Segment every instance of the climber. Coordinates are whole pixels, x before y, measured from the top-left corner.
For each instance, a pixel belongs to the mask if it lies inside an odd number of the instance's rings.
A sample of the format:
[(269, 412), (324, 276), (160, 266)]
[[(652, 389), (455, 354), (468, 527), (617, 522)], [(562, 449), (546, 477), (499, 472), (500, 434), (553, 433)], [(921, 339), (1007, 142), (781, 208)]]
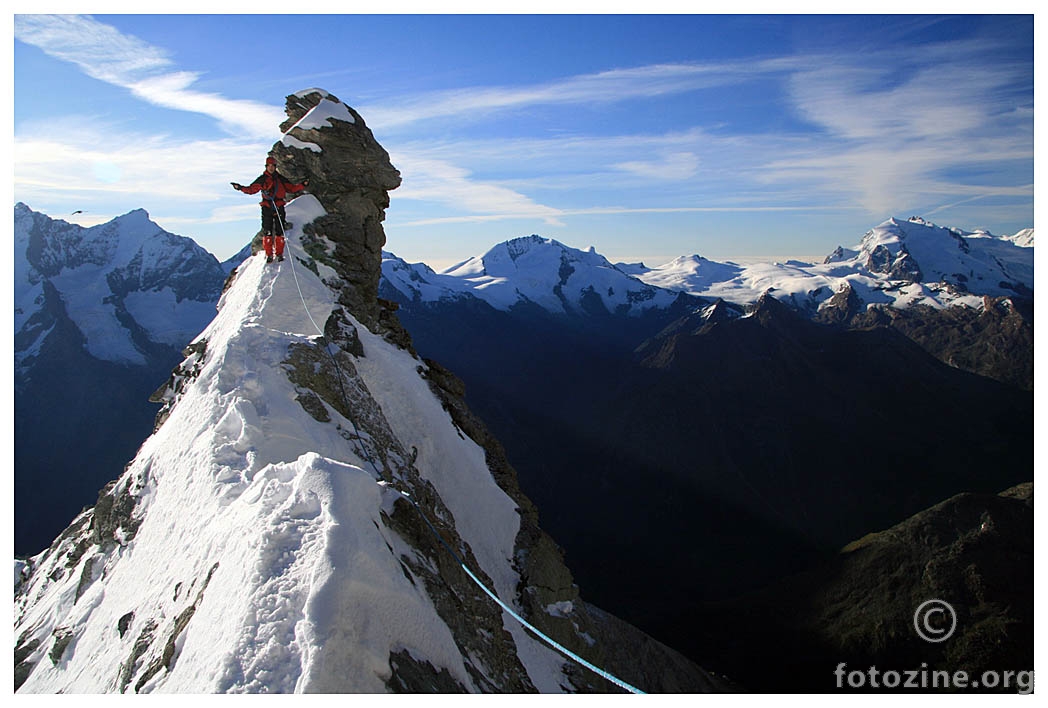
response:
[(267, 263), (273, 261), (275, 249), (276, 258), (282, 262), (285, 244), (284, 231), (286, 220), (284, 207), (285, 203), (284, 198), (288, 192), (300, 192), (309, 184), (308, 178), (297, 184), (291, 182), (277, 171), (275, 159), (270, 155), (266, 160), (265, 172), (246, 187), (232, 181), (233, 188), (247, 194), (254, 194), (261, 191), (263, 197), (260, 203), (264, 249), (267, 257)]

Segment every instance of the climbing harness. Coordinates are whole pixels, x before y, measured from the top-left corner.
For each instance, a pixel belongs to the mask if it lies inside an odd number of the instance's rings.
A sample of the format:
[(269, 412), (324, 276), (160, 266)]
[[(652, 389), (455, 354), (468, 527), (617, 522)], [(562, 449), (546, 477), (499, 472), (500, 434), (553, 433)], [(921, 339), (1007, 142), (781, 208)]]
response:
[[(555, 650), (617, 686), (633, 694), (645, 695), (645, 692), (637, 688), (589, 662), (557, 642), (530, 623), (503, 601), (473, 573), (458, 553), (443, 538), (419, 505), (410, 494), (391, 486), (386, 487), (401, 495), (415, 508), (429, 530), (454, 559), (471, 580), (489, 597), (520, 624)], [(352, 409), (346, 391), (343, 371), (331, 350), (329, 341), (310, 313), (298, 280), (290, 245), (280, 213), (271, 197), (270, 197), (284, 238), (295, 285), (308, 318), (317, 331), (331, 360), (335, 367), (343, 400), (347, 413)], [(381, 480), (382, 474), (363, 441), (363, 437), (354, 418), (350, 413), (348, 418), (360, 443), (360, 450)]]

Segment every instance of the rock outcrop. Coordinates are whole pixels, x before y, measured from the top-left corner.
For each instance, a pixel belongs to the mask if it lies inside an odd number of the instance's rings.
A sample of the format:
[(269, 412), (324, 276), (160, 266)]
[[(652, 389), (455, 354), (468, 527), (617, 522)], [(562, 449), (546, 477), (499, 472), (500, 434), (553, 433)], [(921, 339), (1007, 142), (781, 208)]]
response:
[(387, 151), (378, 143), (360, 115), (333, 95), (320, 89), (309, 89), (286, 97), (287, 119), (280, 127), (285, 136), (271, 150), (281, 173), (294, 180), (309, 179), (308, 191), (317, 197), (327, 213), (305, 228), (304, 246), (311, 256), (333, 267), (345, 281), (339, 301), (366, 326), (374, 327), (381, 316), (377, 297), (381, 268), (381, 254), (385, 236), (382, 224), (385, 210), (389, 205), (389, 192), (401, 184), (400, 172), (391, 164)]

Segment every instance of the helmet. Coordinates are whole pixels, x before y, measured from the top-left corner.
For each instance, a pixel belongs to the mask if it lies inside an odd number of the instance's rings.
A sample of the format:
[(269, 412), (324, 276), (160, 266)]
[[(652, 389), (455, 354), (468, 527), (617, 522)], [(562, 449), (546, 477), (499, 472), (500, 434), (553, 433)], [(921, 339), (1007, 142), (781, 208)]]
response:
[(268, 156), (266, 160), (266, 165), (272, 164), (276, 165), (276, 160), (272, 156)]

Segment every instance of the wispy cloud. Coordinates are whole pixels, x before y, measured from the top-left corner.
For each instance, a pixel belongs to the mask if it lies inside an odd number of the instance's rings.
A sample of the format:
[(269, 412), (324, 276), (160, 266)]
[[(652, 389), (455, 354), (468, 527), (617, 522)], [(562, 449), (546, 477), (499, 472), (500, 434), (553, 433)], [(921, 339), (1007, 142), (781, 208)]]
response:
[[(1027, 64), (983, 61), (1002, 47), (986, 41), (964, 41), (870, 51), (859, 55), (798, 55), (756, 61), (748, 65), (664, 65), (575, 77), (558, 82), (515, 89), (485, 89), (421, 96), (390, 114), (394, 120), (406, 121), (478, 110), (508, 110), (545, 102), (622, 101), (774, 76), (780, 81), (787, 101), (779, 110), (802, 119), (806, 127), (776, 132), (743, 132), (729, 125), (692, 128), (660, 134), (481, 140), (467, 137), (404, 145), (407, 151), (477, 170), (500, 171), (500, 184), (524, 195), (563, 189), (555, 207), (567, 216), (587, 189), (592, 201), (615, 186), (630, 187), (640, 203), (626, 207), (645, 208), (644, 200), (668, 187), (677, 195), (737, 206), (773, 203), (821, 203), (828, 206), (859, 205), (875, 216), (972, 195), (1019, 196), (1029, 192), (1028, 184), (995, 184), (985, 180), (986, 167), (1032, 161), (1032, 91)], [(640, 189), (645, 181), (667, 187)], [(600, 213), (599, 200), (590, 213)]]
[(394, 153), (391, 158), (405, 176), (404, 182), (397, 192), (397, 198), (431, 202), (467, 212), (479, 217), (496, 218), (538, 218), (552, 225), (560, 225), (559, 217), (561, 213), (559, 209), (541, 204), (516, 191), (492, 182), (474, 178), (469, 170), (444, 161), (406, 153)]
[(672, 181), (685, 180), (694, 176), (699, 168), (699, 159), (694, 152), (679, 152), (661, 156), (661, 159), (654, 160), (621, 162), (614, 165), (615, 168), (646, 178), (657, 180), (668, 180)]
[[(33, 206), (57, 201), (72, 204), (89, 199), (98, 204), (108, 204), (117, 211), (147, 205), (161, 205), (171, 213), (201, 211), (221, 204), (226, 193), (235, 196), (228, 184), (231, 180), (245, 181), (261, 172), (260, 156), (265, 148), (231, 139), (211, 141), (187, 141), (158, 136), (130, 134), (120, 127), (96, 123), (85, 128), (86, 121), (71, 118), (63, 121), (27, 126), (14, 143), (13, 152), (15, 196)], [(70, 124), (77, 124), (77, 130), (66, 129)]]
[(600, 104), (663, 96), (729, 84), (773, 68), (768, 64), (715, 64), (677, 63), (651, 65), (573, 76), (550, 82), (520, 86), (485, 86), (423, 93), (409, 98), (361, 107), (361, 111), (374, 124), (390, 129), (437, 118), (459, 117), (466, 118), (488, 117), (492, 112), (542, 105)]
[(88, 76), (129, 90), (143, 100), (162, 107), (203, 114), (216, 119), (228, 132), (258, 138), (275, 137), (284, 115), (281, 108), (251, 101), (230, 99), (218, 94), (198, 92), (191, 89), (200, 74), (174, 69), (167, 52), (87, 16), (71, 15), (15, 15), (15, 39), (39, 48), (51, 56), (75, 64)]
[(1014, 110), (1014, 102), (1006, 115), (1000, 115), (1001, 105), (1018, 78), (1009, 67), (986, 67), (960, 62), (954, 64), (919, 67), (903, 83), (889, 83), (887, 68), (837, 66), (795, 73), (790, 80), (791, 97), (797, 109), (809, 120), (825, 129), (829, 134), (847, 139), (888, 141), (951, 138), (971, 135), (978, 131), (994, 129)]
[[(779, 213), (792, 212), (807, 213), (855, 211), (864, 209), (857, 205), (839, 205), (809, 204), (789, 206), (751, 204), (736, 206), (700, 207), (677, 206), (661, 207), (628, 207), (614, 206), (556, 210), (559, 217), (603, 215), (674, 214), (761, 213)], [(526, 218), (528, 214), (502, 213), (498, 214), (452, 216), (396, 222), (398, 226), (406, 227), (429, 226), (443, 224), (493, 222)]]
[(89, 17), (70, 15), (14, 15), (15, 39), (40, 48), (53, 57), (76, 64), (89, 76), (108, 83), (121, 84), (127, 77), (165, 70), (173, 64), (165, 51), (122, 33), (113, 27), (96, 21)]
[(800, 150), (785, 150), (769, 161), (761, 178), (768, 184), (802, 181), (853, 195), (873, 213), (890, 213), (904, 206), (939, 202), (944, 198), (973, 195), (1019, 196), (1029, 191), (1021, 171), (1012, 169), (1012, 184), (997, 183), (984, 177), (988, 167), (1033, 162), (1032, 120), (1028, 110), (1032, 103), (1032, 84), (1028, 66), (1003, 62), (988, 63), (982, 57), (1000, 47), (970, 42), (954, 45), (931, 45), (919, 51), (873, 53), (864, 64), (842, 62), (792, 73), (788, 85), (792, 108), (818, 128), (820, 139), (811, 141)]

